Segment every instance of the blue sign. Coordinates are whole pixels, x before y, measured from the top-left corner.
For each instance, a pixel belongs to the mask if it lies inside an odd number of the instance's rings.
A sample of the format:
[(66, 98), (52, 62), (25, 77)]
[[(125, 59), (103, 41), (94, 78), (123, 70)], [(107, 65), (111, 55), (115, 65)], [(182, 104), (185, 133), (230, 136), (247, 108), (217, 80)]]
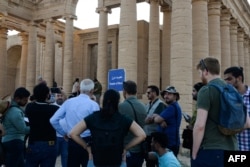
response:
[(123, 89), (123, 83), (125, 80), (125, 70), (123, 69), (111, 69), (110, 71), (109, 69), (108, 76), (108, 89), (113, 89), (118, 91), (122, 91)]

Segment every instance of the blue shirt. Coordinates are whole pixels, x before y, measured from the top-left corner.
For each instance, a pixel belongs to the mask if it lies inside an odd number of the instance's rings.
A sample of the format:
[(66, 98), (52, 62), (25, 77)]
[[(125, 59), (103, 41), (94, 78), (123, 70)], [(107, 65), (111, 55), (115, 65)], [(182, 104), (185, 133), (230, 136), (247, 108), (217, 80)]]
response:
[(180, 107), (178, 103), (179, 102), (175, 102), (171, 104), (163, 111), (162, 111), (160, 115), (164, 120), (167, 124), (167, 126), (166, 128), (162, 128), (159, 124), (158, 127), (158, 131), (166, 134), (168, 139), (168, 147), (179, 146), (180, 144), (180, 137), (179, 132), (182, 116), (182, 112)]
[[(69, 134), (73, 127), (82, 120), (89, 115), (96, 111), (97, 111), (101, 110), (99, 106), (95, 101), (91, 100), (89, 96), (85, 94), (80, 94), (79, 96), (66, 100), (62, 105), (56, 112), (50, 120), (50, 122), (59, 134), (63, 135)], [(90, 136), (90, 132), (91, 131), (87, 130), (80, 135), (82, 137), (86, 137)], [(61, 126), (63, 123), (64, 127)]]
[(156, 153), (155, 152), (155, 156), (157, 156), (159, 164), (159, 167), (181, 167), (181, 166), (179, 162), (175, 156), (172, 151), (168, 150), (166, 153), (160, 156)]

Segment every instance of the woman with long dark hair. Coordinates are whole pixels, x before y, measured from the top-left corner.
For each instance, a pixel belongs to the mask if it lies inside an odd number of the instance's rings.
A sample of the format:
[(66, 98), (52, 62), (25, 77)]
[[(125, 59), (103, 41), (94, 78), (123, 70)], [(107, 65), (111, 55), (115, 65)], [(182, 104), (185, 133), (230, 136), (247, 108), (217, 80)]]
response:
[[(119, 113), (118, 111), (118, 107), (120, 96), (118, 92), (114, 90), (110, 89), (105, 92), (103, 100), (103, 108), (99, 111), (98, 111), (87, 117), (77, 124), (72, 130), (69, 136), (89, 152), (89, 160), (93, 160), (95, 166), (98, 167), (106, 166), (113, 167), (119, 167), (125, 160), (126, 154), (126, 150), (138, 144), (144, 140), (146, 136), (142, 128), (134, 121)], [(90, 144), (85, 142), (80, 136), (81, 133), (87, 129), (90, 129), (92, 136), (92, 143)], [(136, 136), (125, 146), (123, 142), (125, 136), (126, 136), (129, 130)]]

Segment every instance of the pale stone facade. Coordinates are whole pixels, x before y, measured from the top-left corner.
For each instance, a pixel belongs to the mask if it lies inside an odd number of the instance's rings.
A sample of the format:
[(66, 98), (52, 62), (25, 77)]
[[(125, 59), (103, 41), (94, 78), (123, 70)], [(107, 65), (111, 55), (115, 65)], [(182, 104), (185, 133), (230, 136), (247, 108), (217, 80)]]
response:
[[(39, 75), (43, 77), (51, 87), (54, 79), (67, 93), (71, 93), (72, 82), (77, 76), (81, 79), (88, 77), (92, 79), (96, 77), (103, 85), (105, 91), (107, 87), (107, 74), (110, 69), (122, 68), (126, 69), (126, 78), (138, 82), (138, 94), (141, 99), (149, 84), (154, 84), (163, 89), (168, 85), (174, 85), (181, 94), (180, 102), (183, 110), (191, 113), (193, 108), (191, 93), (193, 84), (199, 81), (199, 77), (195, 68), (200, 59), (209, 56), (217, 57), (221, 63), (222, 71), (231, 65), (244, 66), (246, 84), (250, 84), (250, 55), (250, 35), (249, 31), (250, 23), (250, 7), (246, 0), (130, 0), (98, 0), (98, 5), (96, 11), (100, 16), (98, 28), (85, 30), (81, 30), (73, 27), (73, 20), (76, 19), (75, 11), (78, 0), (0, 0), (0, 96), (12, 93), (16, 87), (25, 86), (31, 91), (34, 86)], [(136, 21), (136, 3), (147, 1), (150, 6), (150, 22)], [(107, 26), (108, 14), (111, 14), (111, 9), (121, 7), (120, 25)], [(18, 36), (8, 37), (6, 32), (10, 29), (14, 29), (20, 32)], [(163, 12), (163, 25), (159, 25), (159, 12)], [(63, 18), (65, 23), (58, 21), (59, 18)]]

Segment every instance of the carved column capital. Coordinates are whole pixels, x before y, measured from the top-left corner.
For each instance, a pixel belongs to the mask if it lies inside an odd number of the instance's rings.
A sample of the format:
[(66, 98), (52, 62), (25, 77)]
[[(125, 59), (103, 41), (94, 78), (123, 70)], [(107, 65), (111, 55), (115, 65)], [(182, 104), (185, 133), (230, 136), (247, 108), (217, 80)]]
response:
[(0, 28), (7, 28), (6, 17), (4, 14), (0, 13)]
[(40, 43), (45, 43), (45, 37), (40, 37), (38, 38)]
[(38, 23), (34, 21), (31, 21), (27, 24), (30, 26), (38, 27)]
[(22, 38), (22, 42), (27, 42), (28, 40), (28, 33), (26, 32), (21, 32), (17, 35), (20, 36)]
[(192, 0), (192, 3), (199, 1), (203, 1), (208, 2), (210, 0)]
[(244, 34), (244, 45), (247, 46), (249, 45), (249, 38), (247, 34)]
[(160, 6), (168, 6), (172, 7), (172, 0), (160, 0), (159, 2)]
[(230, 19), (231, 17), (230, 10), (225, 8), (226, 9), (222, 9), (221, 12), (221, 19), (220, 17), (221, 22), (221, 26), (230, 26)]
[(221, 11), (221, 0), (209, 0), (208, 5), (208, 15), (219, 15), (220, 17)]
[(0, 38), (4, 39), (8, 39), (7, 38), (8, 29), (5, 27), (1, 27), (0, 25)]
[(55, 23), (55, 19), (51, 18), (47, 19), (45, 19), (44, 22), (45, 24), (49, 23), (54, 24)]
[(172, 12), (172, 8), (168, 5), (164, 5), (166, 6), (161, 6), (160, 10), (161, 8), (161, 12), (165, 13), (166, 12)]
[(159, 0), (146, 0), (146, 2), (151, 3), (152, 2), (156, 2), (156, 3), (161, 1)]
[(99, 7), (97, 8), (96, 9), (96, 13), (99, 13), (100, 15), (100, 12), (108, 13), (111, 14), (112, 12), (110, 8), (108, 7)]
[(232, 18), (231, 18), (230, 22), (230, 26), (231, 34), (233, 32), (237, 34), (238, 23), (236, 19)]
[(62, 18), (65, 20), (68, 19), (77, 20), (77, 16), (73, 15), (66, 15)]
[(57, 42), (59, 48), (62, 48), (63, 46), (62, 42)]
[(239, 26), (237, 30), (238, 34), (237, 32), (238, 37), (238, 41), (241, 41), (242, 42), (244, 38), (244, 29), (240, 27)]

